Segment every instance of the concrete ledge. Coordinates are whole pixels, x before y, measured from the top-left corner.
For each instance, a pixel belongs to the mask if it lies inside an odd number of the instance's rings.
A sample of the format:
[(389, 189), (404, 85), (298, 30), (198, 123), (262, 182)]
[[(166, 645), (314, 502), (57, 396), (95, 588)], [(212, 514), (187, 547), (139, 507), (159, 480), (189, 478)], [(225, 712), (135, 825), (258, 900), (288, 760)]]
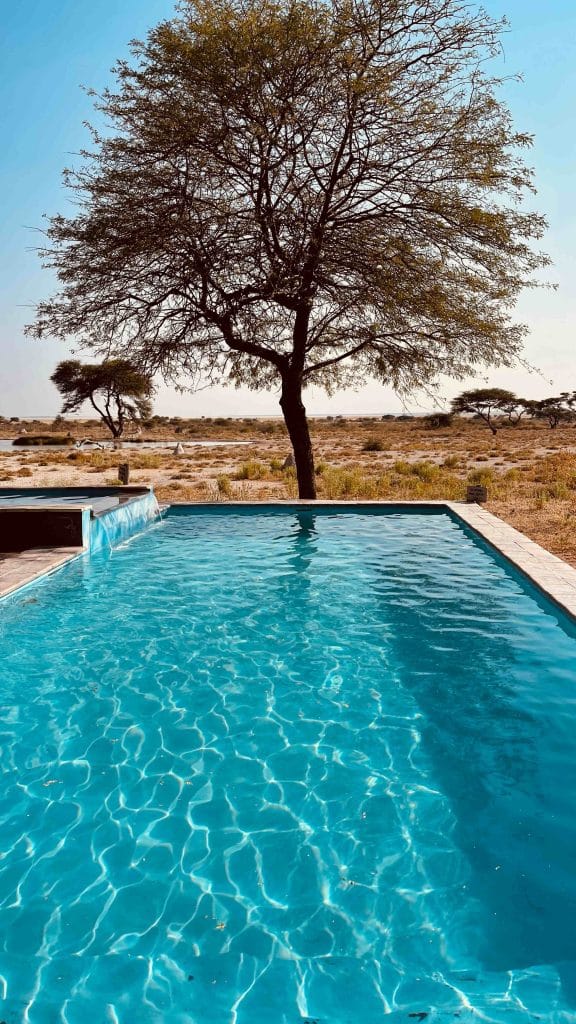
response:
[(0, 554), (0, 598), (8, 595), (30, 583), (56, 570), (85, 552), (83, 548), (73, 546), (54, 548), (36, 548), (17, 553)]
[(450, 502), (445, 502), (446, 508), (492, 546), (526, 576), (533, 583), (565, 611), (576, 619), (576, 569), (479, 505)]

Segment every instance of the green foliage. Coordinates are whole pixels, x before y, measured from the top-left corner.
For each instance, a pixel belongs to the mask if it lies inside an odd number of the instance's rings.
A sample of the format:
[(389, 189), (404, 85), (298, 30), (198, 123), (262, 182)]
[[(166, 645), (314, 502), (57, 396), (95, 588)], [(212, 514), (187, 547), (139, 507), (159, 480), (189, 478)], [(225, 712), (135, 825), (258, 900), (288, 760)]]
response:
[(473, 485), (479, 485), (488, 486), (494, 479), (494, 470), (488, 467), (471, 471), (468, 475), (468, 482)]
[(564, 392), (561, 395), (529, 403), (529, 408), (530, 414), (535, 418), (547, 420), (551, 428), (556, 428), (560, 422), (570, 422), (576, 419), (576, 392)]
[(251, 460), (243, 463), (234, 475), (234, 479), (239, 480), (258, 480), (266, 478), (269, 474), (268, 467), (264, 464), (255, 460)]
[(310, 383), (331, 391), (372, 377), (403, 389), (427, 383), (440, 373), (461, 377), (483, 363), (511, 363), (520, 352), (525, 329), (510, 318), (516, 297), (548, 260), (531, 246), (544, 233), (545, 220), (519, 202), (534, 187), (521, 152), (532, 144), (528, 134), (516, 131), (489, 69), (504, 25), (459, 0), (431, 0), (423, 5), (391, 0), (356, 3), (274, 0), (182, 0), (177, 17), (154, 28), (116, 68), (116, 85), (97, 102), (108, 131), (98, 134), (78, 170), (66, 174), (75, 212), (51, 219), (43, 260), (57, 275), (61, 291), (40, 306), (32, 334), (70, 337), (99, 354), (111, 352), (174, 377), (224, 379), (253, 388), (281, 388), (281, 404), (295, 453), (301, 496), (315, 497), (312, 451), (302, 394)]
[(471, 413), (476, 415), (484, 421), (491, 430), (494, 436), (498, 432), (493, 418), (505, 414), (510, 422), (518, 422), (522, 414), (528, 407), (526, 400), (518, 398), (515, 394), (507, 390), (498, 388), (484, 388), (465, 391), (455, 398), (452, 403), (452, 413)]

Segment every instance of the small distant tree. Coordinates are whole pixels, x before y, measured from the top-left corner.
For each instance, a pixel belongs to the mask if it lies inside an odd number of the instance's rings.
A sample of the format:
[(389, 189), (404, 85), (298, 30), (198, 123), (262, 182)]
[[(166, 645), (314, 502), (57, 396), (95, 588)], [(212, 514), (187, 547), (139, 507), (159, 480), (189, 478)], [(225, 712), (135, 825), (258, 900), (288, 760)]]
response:
[(530, 415), (532, 403), (528, 400), (520, 398), (515, 398), (510, 401), (502, 401), (501, 412), (511, 426), (517, 427), (523, 416)]
[(558, 396), (536, 401), (530, 403), (530, 415), (538, 419), (544, 419), (548, 421), (550, 427), (554, 429), (562, 422), (573, 422), (576, 418), (576, 392), (571, 393), (565, 392)]
[(523, 405), (523, 401), (508, 390), (496, 388), (485, 388), (465, 391), (454, 399), (452, 403), (452, 411), (457, 414), (468, 413), (476, 415), (486, 423), (493, 435), (497, 435), (497, 428), (494, 421), (498, 417), (504, 414), (510, 416), (512, 410)]
[(99, 364), (84, 364), (75, 360), (65, 360), (58, 365), (51, 379), (64, 399), (62, 413), (77, 412), (85, 402), (89, 402), (116, 440), (123, 435), (127, 422), (148, 419), (152, 410), (151, 401), (153, 386), (150, 376), (141, 371), (128, 360), (112, 359)]

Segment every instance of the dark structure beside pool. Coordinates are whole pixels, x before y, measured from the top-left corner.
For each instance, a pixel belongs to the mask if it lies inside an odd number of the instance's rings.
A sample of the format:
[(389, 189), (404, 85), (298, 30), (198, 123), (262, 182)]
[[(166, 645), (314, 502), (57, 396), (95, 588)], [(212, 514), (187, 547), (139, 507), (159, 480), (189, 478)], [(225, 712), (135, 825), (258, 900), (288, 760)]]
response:
[(147, 487), (78, 488), (0, 488), (0, 551), (7, 552), (22, 551), (38, 548), (75, 547), (92, 550), (119, 542), (135, 529), (142, 526), (158, 513), (158, 505), (152, 489)]

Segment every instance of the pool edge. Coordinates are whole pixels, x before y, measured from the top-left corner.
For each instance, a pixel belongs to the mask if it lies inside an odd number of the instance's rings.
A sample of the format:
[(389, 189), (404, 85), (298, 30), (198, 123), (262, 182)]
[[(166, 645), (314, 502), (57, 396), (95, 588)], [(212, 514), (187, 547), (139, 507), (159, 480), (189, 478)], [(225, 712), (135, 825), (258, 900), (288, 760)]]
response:
[(503, 520), (479, 505), (447, 501), (442, 504), (458, 519), (463, 522), (508, 561), (542, 592), (572, 618), (576, 620), (576, 569), (558, 556), (554, 555)]
[[(332, 508), (361, 509), (365, 507), (388, 509), (408, 508), (439, 511), (446, 511), (469, 528), (507, 560), (546, 596), (576, 621), (576, 569), (532, 540), (480, 505), (444, 500), (400, 501), (361, 501), (285, 499), (273, 501), (179, 502), (162, 503), (162, 510), (192, 508), (280, 508)], [(0, 600), (58, 570), (72, 560), (87, 552), (86, 548), (51, 549), (51, 557), (45, 565), (49, 553), (44, 549), (30, 549), (28, 562), (44, 563), (42, 567), (3, 588), (0, 580)]]
[(81, 547), (71, 548), (32, 548), (17, 554), (7, 561), (14, 561), (15, 568), (13, 573), (8, 572), (8, 579), (0, 577), (0, 601), (11, 596), (57, 571), (74, 560), (85, 554), (85, 548)]
[(164, 508), (256, 507), (301, 508), (335, 508), (360, 509), (364, 507), (379, 508), (419, 508), (423, 510), (447, 511), (457, 520), (463, 522), (510, 563), (548, 598), (576, 621), (576, 569), (560, 558), (550, 552), (480, 505), (448, 500), (422, 500), (388, 501), (368, 500), (358, 501), (296, 499), (253, 501), (243, 501), (169, 502)]

